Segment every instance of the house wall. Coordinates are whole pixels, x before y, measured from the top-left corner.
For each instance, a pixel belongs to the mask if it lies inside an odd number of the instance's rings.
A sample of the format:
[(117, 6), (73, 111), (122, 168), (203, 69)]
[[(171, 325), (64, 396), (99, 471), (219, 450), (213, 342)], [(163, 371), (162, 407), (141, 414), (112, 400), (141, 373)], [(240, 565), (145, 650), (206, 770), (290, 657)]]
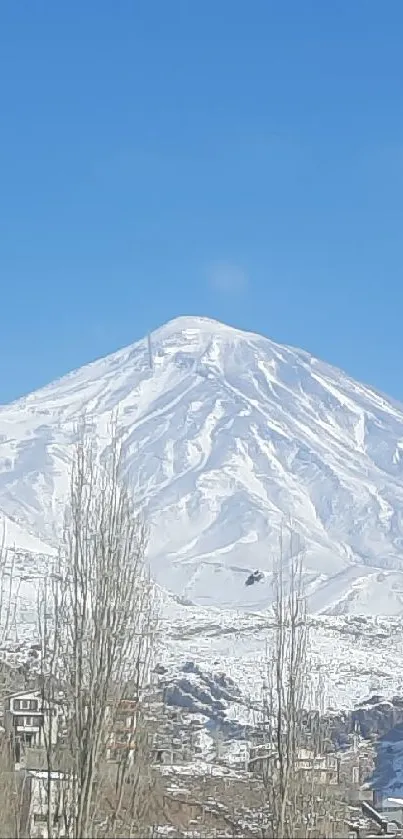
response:
[(38, 691), (34, 691), (30, 692), (22, 692), (18, 694), (15, 694), (8, 698), (6, 705), (6, 710), (9, 710), (15, 713), (25, 713), (34, 712), (41, 713), (41, 698)]
[(71, 816), (72, 790), (68, 778), (57, 773), (52, 773), (50, 780), (50, 799), (48, 795), (49, 780), (47, 772), (28, 773), (28, 781), (30, 789), (30, 799), (28, 823), (29, 836), (33, 839), (49, 839), (47, 827), (48, 809), (48, 802), (50, 801), (52, 824), (52, 839), (68, 838), (72, 831), (68, 829)]

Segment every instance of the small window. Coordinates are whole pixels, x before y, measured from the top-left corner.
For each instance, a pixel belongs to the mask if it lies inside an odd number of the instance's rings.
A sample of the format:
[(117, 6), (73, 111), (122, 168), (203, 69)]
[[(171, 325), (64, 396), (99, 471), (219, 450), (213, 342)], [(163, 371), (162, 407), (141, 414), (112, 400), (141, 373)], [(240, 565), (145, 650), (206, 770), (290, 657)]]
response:
[(30, 718), (25, 716), (19, 716), (17, 717), (16, 718), (16, 723), (18, 727), (24, 727), (28, 725), (30, 725)]

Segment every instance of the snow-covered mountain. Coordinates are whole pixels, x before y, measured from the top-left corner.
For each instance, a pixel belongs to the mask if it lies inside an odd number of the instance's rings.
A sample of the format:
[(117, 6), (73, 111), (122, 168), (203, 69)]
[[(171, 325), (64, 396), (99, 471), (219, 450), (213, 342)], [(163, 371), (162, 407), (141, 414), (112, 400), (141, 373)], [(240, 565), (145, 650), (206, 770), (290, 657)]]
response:
[(271, 596), (270, 576), (249, 587), (244, 582), (254, 568), (269, 573), (278, 548), (280, 525), (289, 517), (304, 549), (305, 570), (313, 611), (399, 613), (403, 611), (403, 406), (352, 380), (345, 374), (303, 352), (204, 318), (180, 317), (138, 343), (95, 362), (0, 410), (0, 509), (6, 517), (8, 540), (31, 552), (54, 551), (66, 487), (75, 422), (86, 412), (104, 441), (112, 410), (119, 408), (119, 420), (127, 434), (125, 453), (127, 473), (137, 500), (144, 505), (151, 531), (149, 555), (154, 576), (163, 587), (198, 605), (255, 609), (266, 606)]

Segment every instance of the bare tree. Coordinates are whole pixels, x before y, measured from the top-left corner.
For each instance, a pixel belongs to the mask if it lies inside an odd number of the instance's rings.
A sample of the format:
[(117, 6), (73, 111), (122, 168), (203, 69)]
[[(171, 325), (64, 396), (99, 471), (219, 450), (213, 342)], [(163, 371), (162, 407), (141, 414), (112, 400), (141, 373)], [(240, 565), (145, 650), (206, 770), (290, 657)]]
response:
[(329, 837), (343, 835), (345, 811), (337, 784), (337, 771), (335, 760), (330, 757), (327, 733), (322, 724), (319, 690), (314, 697), (309, 658), (309, 628), (303, 582), (303, 569), (302, 554), (298, 540), (290, 527), (281, 530), (279, 557), (274, 570), (274, 590), (273, 623), (267, 655), (267, 675), (264, 692), (263, 712), (264, 746), (261, 761), (269, 814), (266, 834), (276, 839), (314, 836)]
[(17, 774), (15, 773), (10, 744), (5, 737), (2, 737), (0, 743), (0, 811), (1, 815), (0, 824), (0, 838), (12, 836), (16, 838), (20, 836), (21, 819), (20, 817), (21, 811), (22, 791)]
[(0, 539), (0, 657), (0, 694), (1, 698), (10, 690), (10, 668), (7, 664), (5, 658), (11, 635), (16, 613), (16, 608), (18, 596), (18, 586), (15, 588), (17, 582), (15, 572), (15, 550), (9, 550), (6, 543), (6, 528), (4, 522)]
[[(17, 608), (18, 586), (15, 571), (15, 550), (9, 550), (6, 541), (6, 528), (4, 523), (0, 540), (0, 703), (4, 721), (5, 701), (6, 697), (15, 687), (15, 675), (13, 669), (7, 661), (7, 653), (11, 638)], [(21, 787), (14, 771), (14, 744), (12, 736), (5, 733), (4, 726), (0, 732), (0, 811), (2, 815), (0, 822), (0, 836), (19, 836), (20, 831)]]
[[(156, 625), (156, 602), (145, 562), (147, 535), (145, 526), (135, 507), (123, 477), (122, 441), (113, 422), (109, 447), (101, 457), (93, 436), (87, 432), (84, 421), (79, 428), (73, 455), (69, 499), (66, 511), (62, 546), (50, 579), (42, 590), (39, 613), (42, 648), (42, 693), (45, 707), (57, 709), (59, 724), (58, 742), (48, 731), (47, 760), (49, 789), (56, 780), (54, 773), (62, 768), (70, 777), (69, 795), (64, 797), (62, 817), (71, 837), (91, 837), (102, 833), (107, 823), (107, 836), (114, 836), (123, 811), (128, 819), (127, 792), (131, 792), (130, 818), (135, 822), (143, 808), (145, 760), (148, 745), (144, 731), (146, 688), (149, 684)], [(49, 811), (48, 836), (57, 834)], [(113, 787), (113, 807), (108, 810), (107, 797)]]

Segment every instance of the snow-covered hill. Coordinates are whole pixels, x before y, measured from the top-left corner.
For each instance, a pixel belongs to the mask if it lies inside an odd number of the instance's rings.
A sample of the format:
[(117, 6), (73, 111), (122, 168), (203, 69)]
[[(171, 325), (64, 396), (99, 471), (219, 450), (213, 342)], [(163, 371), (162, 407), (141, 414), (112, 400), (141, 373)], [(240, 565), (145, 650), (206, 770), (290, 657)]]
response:
[(313, 611), (397, 614), (403, 612), (403, 406), (362, 385), (305, 352), (276, 344), (258, 335), (242, 332), (208, 319), (183, 317), (166, 324), (146, 339), (72, 373), (41, 390), (0, 409), (0, 508), (8, 518), (9, 540), (30, 551), (54, 550), (63, 505), (75, 422), (87, 411), (101, 439), (107, 441), (107, 428), (112, 410), (118, 408), (120, 421), (127, 433), (126, 468), (136, 499), (144, 505), (151, 528), (150, 559), (154, 575), (161, 585), (198, 605), (257, 610), (267, 605), (271, 597), (270, 574), (253, 586), (244, 586), (247, 575), (256, 568), (270, 573), (282, 522), (290, 517), (305, 552), (305, 570)]

